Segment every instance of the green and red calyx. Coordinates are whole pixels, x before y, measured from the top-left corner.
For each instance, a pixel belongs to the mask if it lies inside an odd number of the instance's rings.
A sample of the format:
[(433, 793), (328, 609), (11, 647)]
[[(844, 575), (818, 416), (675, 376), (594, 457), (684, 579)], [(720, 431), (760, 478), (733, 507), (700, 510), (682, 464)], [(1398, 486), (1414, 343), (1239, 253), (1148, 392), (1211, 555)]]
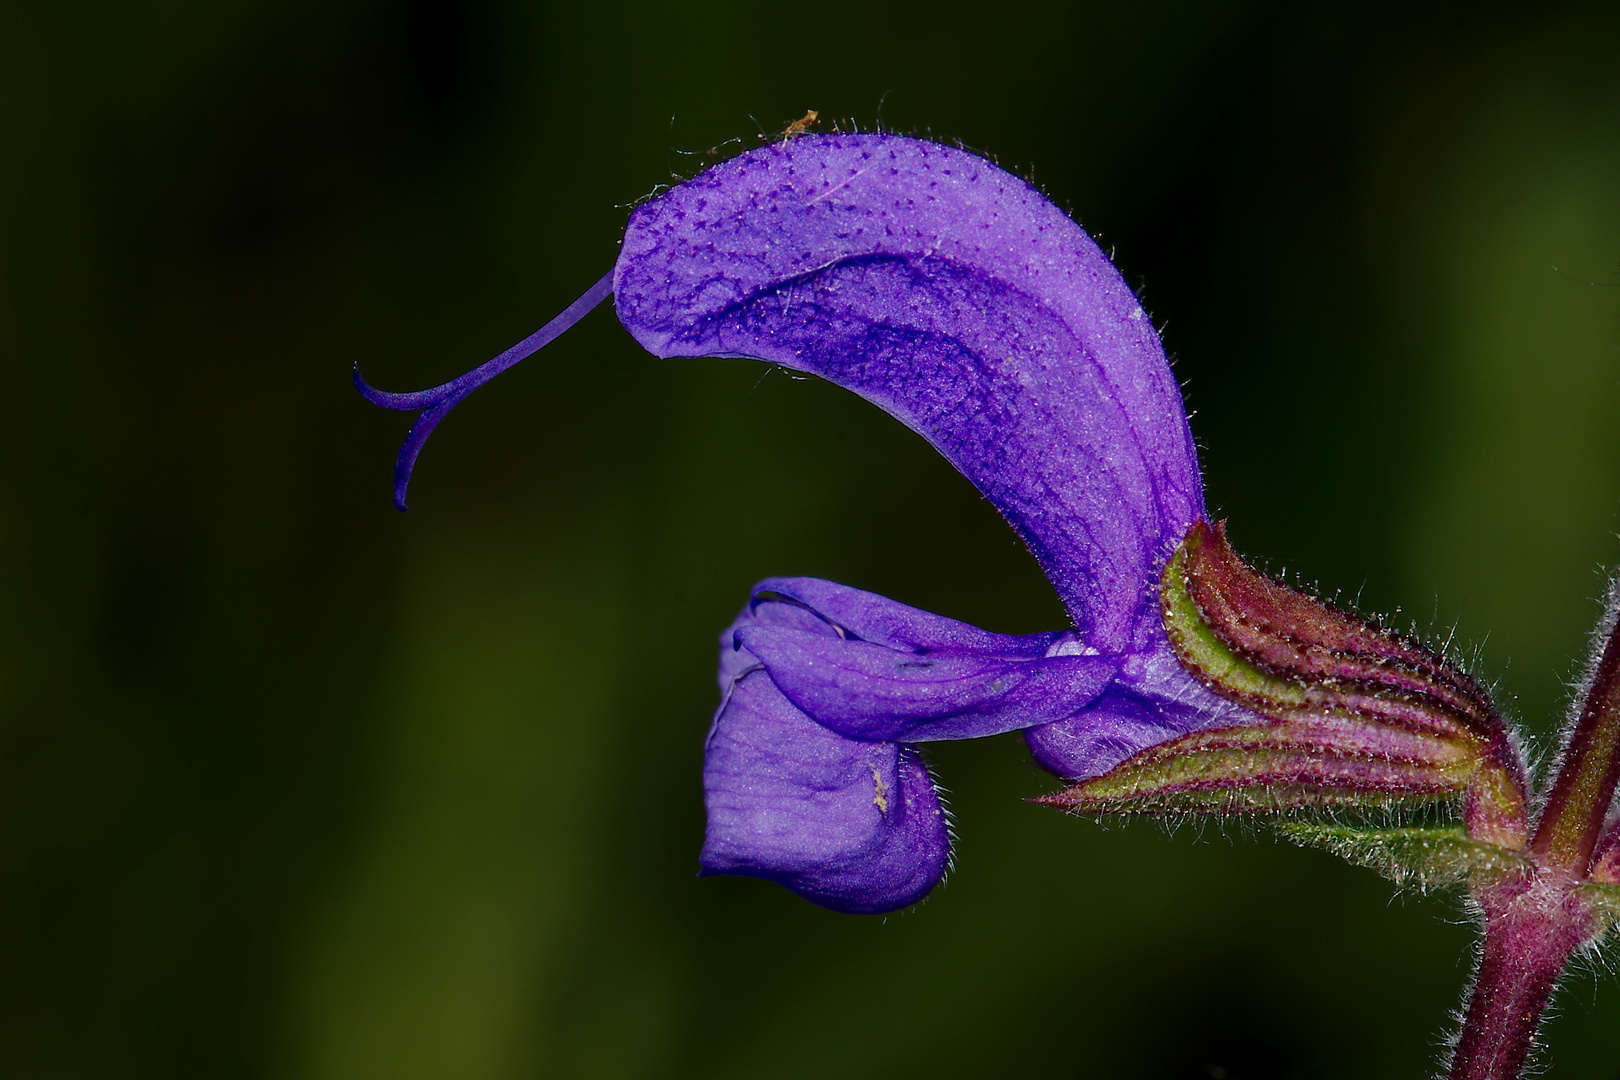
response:
[[(1159, 602), (1166, 632), (1181, 662), (1209, 689), (1251, 711), (1254, 723), (1195, 733), (1147, 749), (1100, 776), (1044, 800), (1078, 812), (1231, 813), (1340, 808), (1387, 809), (1435, 804), (1460, 805), (1464, 836), (1449, 831), (1450, 844), (1417, 843), (1418, 850), (1477, 848), (1492, 861), (1524, 851), (1528, 842), (1526, 778), (1518, 746), (1482, 687), (1440, 654), (1250, 570), (1229, 547), (1223, 526), (1196, 522), (1162, 569)], [(1378, 847), (1391, 858), (1389, 836)], [(1332, 837), (1313, 838), (1332, 847)]]

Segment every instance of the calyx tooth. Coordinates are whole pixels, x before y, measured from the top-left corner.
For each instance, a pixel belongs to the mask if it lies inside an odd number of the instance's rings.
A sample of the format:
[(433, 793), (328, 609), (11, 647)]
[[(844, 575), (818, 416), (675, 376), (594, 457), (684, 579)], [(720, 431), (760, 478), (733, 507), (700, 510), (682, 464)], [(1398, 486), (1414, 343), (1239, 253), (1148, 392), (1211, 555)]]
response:
[(1259, 574), (1243, 563), (1226, 541), (1225, 526), (1196, 522), (1167, 563), (1160, 579), (1161, 616), (1180, 661), (1207, 687), (1257, 714), (1253, 725), (1199, 732), (1148, 748), (1108, 772), (1041, 801), (1082, 812), (1246, 812), (1322, 806), (1387, 806), (1393, 802), (1461, 802), (1467, 834), (1478, 841), (1518, 851), (1526, 844), (1526, 789), (1523, 765), (1507, 728), (1482, 686), (1442, 656), (1419, 644)]

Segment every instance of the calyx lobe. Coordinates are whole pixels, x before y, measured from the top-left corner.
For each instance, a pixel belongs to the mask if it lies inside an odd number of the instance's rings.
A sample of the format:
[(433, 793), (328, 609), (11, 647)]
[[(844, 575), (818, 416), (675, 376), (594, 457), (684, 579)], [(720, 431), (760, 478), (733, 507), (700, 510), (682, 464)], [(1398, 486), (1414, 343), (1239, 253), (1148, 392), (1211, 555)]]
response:
[(1526, 844), (1526, 781), (1520, 753), (1485, 689), (1446, 658), (1406, 638), (1259, 574), (1243, 563), (1226, 541), (1225, 526), (1195, 522), (1160, 574), (1162, 624), (1180, 661), (1205, 687), (1253, 712), (1253, 724), (1201, 732), (1149, 748), (1104, 774), (1042, 800), (1078, 812), (1227, 813), (1331, 807), (1389, 808), (1460, 801), (1468, 838), (1516, 852)]

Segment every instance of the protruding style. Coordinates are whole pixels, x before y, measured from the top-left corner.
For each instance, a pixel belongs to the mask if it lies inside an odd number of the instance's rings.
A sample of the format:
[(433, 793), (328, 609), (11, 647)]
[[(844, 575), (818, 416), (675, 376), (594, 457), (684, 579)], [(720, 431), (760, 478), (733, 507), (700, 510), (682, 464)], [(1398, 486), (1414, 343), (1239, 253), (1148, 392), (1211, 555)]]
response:
[(409, 393), (393, 393), (377, 390), (363, 380), (357, 363), (353, 371), (353, 384), (367, 400), (383, 408), (402, 411), (421, 411), (397, 455), (394, 478), (394, 499), (397, 510), (405, 511), (407, 490), (414, 464), (426, 440), (438, 423), (466, 396), (499, 374), (541, 349), (574, 325), (612, 294), (612, 273), (599, 280), (583, 295), (538, 331), (481, 365), (448, 382), (426, 390)]

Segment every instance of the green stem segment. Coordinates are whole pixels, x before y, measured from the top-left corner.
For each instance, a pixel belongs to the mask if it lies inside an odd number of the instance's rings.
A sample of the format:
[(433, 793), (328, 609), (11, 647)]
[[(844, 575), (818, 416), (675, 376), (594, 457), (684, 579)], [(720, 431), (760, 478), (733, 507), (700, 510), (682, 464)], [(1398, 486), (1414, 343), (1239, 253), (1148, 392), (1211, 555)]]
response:
[(1541, 866), (1558, 869), (1577, 878), (1585, 877), (1620, 776), (1620, 627), (1611, 619), (1610, 630), (1581, 704), (1580, 713), (1564, 749), (1559, 773), (1551, 790), (1531, 844), (1531, 851)]

